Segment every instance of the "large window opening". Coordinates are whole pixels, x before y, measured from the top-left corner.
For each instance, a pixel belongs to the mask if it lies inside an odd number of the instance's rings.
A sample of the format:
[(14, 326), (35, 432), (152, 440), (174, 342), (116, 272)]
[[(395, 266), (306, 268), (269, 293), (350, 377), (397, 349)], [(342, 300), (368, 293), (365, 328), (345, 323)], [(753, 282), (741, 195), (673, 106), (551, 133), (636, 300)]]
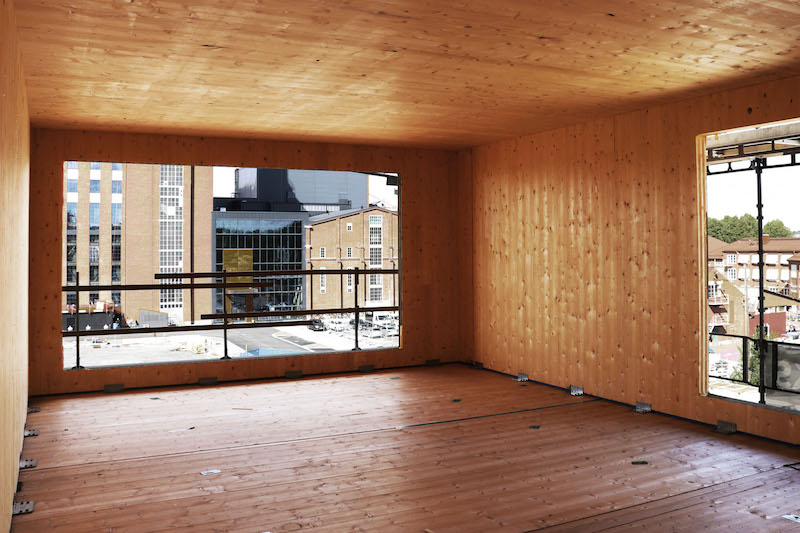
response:
[(64, 244), (62, 314), (64, 367), (69, 369), (310, 354), (400, 347), (399, 178), (398, 174), (256, 168), (239, 168), (68, 161), (64, 165)]
[(788, 123), (742, 129), (710, 135), (706, 139), (706, 194), (708, 254), (706, 266), (709, 394), (791, 410), (800, 411), (800, 280), (797, 275), (800, 257), (800, 120)]

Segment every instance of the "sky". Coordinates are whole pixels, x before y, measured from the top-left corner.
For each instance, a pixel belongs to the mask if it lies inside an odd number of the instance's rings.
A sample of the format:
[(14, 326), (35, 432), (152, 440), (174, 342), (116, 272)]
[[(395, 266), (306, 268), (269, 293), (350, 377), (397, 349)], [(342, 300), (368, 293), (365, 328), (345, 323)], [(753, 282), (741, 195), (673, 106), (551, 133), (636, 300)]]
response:
[[(369, 203), (385, 202), (388, 208), (393, 210), (397, 210), (398, 197), (395, 193), (397, 187), (386, 185), (386, 179), (381, 176), (370, 176), (369, 177)], [(231, 197), (234, 191), (234, 172), (236, 167), (213, 167), (213, 193), (214, 197)]]
[[(756, 216), (757, 212), (756, 207), (757, 196), (755, 171), (748, 171), (707, 177), (707, 208), (709, 217), (720, 219), (727, 215), (740, 216), (747, 213)], [(765, 223), (778, 218), (794, 232), (800, 231), (800, 167), (785, 167), (787, 168), (768, 169), (762, 173), (762, 188)]]

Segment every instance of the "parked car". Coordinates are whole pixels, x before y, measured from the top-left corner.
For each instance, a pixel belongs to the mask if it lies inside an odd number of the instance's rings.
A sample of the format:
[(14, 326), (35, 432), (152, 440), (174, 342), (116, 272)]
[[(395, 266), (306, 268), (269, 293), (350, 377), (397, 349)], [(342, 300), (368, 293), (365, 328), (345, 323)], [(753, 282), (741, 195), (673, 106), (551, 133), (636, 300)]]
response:
[(309, 329), (315, 331), (325, 331), (325, 326), (321, 319), (313, 319), (312, 322), (308, 326)]

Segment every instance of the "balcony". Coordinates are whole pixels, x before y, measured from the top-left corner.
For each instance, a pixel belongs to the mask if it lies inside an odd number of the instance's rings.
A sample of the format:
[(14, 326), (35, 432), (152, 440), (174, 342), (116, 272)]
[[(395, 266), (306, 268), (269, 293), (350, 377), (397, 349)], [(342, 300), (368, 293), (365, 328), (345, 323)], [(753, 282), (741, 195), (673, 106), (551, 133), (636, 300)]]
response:
[(722, 305), (729, 305), (729, 299), (726, 295), (720, 294), (708, 295), (708, 305), (713, 305), (717, 306)]

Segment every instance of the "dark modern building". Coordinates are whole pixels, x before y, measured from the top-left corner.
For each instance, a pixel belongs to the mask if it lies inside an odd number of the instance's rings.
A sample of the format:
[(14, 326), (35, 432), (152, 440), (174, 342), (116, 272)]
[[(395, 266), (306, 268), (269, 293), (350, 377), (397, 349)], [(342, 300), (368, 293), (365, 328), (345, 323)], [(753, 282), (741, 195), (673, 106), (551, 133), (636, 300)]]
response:
[(368, 176), (362, 173), (260, 168), (236, 168), (235, 173), (235, 189), (233, 198), (214, 198), (214, 210), (238, 211), (285, 212), (307, 212), (315, 214), (358, 208), (368, 207)]

